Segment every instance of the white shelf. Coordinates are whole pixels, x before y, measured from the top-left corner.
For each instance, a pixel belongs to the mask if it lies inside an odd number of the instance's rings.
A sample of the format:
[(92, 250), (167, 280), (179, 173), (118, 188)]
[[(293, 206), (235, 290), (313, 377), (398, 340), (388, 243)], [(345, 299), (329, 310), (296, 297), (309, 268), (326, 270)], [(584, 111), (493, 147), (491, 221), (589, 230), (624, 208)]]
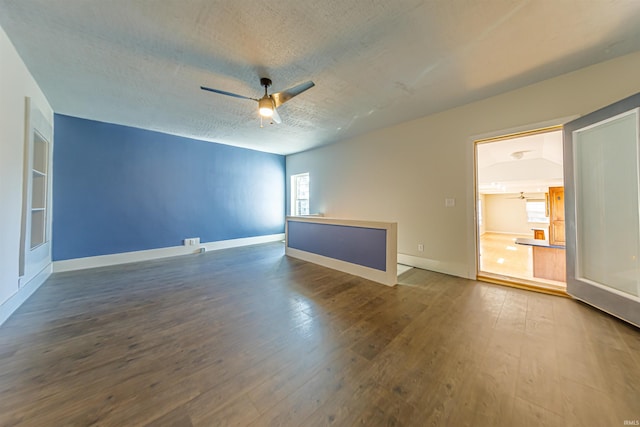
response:
[(48, 179), (47, 174), (48, 168), (49, 148), (48, 143), (39, 133), (34, 131), (33, 135), (32, 158), (31, 206), (31, 249), (38, 247), (47, 241), (46, 231)]

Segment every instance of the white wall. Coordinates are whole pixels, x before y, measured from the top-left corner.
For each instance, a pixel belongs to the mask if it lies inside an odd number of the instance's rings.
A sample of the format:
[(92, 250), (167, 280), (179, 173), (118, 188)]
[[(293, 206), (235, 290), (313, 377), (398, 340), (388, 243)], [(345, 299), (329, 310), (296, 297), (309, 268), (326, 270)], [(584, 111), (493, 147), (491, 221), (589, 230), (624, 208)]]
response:
[[(23, 162), (25, 131), (25, 96), (31, 97), (33, 103), (38, 106), (49, 122), (53, 125), (53, 111), (45, 97), (12, 45), (5, 32), (0, 27), (0, 304), (5, 303), (18, 292), (20, 237), (22, 204)], [(0, 324), (2, 315), (0, 312)]]
[[(540, 223), (529, 223), (526, 210), (526, 200), (518, 198), (519, 194), (487, 194), (484, 199), (485, 207), (485, 232), (491, 232), (517, 234), (525, 234), (533, 238), (533, 232), (530, 228), (548, 228), (550, 224)], [(527, 195), (534, 199), (545, 201), (545, 193), (530, 193)]]
[[(287, 157), (287, 175), (310, 171), (311, 193), (311, 211), (337, 217), (398, 222), (398, 251), (403, 262), (410, 262), (417, 266), (460, 276), (474, 278), (476, 273), (474, 209), (474, 188), (473, 139), (487, 137), (549, 125), (564, 123), (568, 117), (582, 115), (640, 91), (640, 51), (632, 54), (497, 96), (440, 113), (373, 132), (351, 140)], [(444, 201), (448, 196), (456, 199), (455, 207), (446, 209)], [(424, 243), (424, 252), (417, 252), (417, 243)]]

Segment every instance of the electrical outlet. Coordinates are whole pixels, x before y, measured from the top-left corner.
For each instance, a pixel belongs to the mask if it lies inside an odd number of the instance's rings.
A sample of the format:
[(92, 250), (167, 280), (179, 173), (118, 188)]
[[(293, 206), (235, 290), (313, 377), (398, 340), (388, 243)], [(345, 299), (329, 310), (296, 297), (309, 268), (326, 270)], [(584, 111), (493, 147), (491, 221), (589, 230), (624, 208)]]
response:
[(198, 246), (200, 243), (200, 238), (188, 238), (183, 240), (183, 245), (186, 246)]
[(423, 252), (424, 250), (424, 245), (422, 244), (418, 244), (418, 250), (419, 252)]

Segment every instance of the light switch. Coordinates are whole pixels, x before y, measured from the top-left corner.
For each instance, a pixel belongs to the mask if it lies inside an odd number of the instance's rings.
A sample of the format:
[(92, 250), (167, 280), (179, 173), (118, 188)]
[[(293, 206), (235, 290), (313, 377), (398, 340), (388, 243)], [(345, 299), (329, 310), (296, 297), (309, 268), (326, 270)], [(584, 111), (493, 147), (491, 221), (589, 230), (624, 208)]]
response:
[(445, 207), (454, 207), (455, 205), (455, 198), (445, 198)]

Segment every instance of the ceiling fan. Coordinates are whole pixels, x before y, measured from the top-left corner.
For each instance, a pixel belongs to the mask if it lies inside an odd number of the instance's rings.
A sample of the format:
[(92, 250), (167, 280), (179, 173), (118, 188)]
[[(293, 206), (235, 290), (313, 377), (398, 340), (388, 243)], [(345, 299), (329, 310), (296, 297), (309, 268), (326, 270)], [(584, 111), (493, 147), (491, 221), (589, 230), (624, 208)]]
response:
[(259, 113), (261, 117), (271, 118), (276, 123), (281, 123), (281, 119), (277, 111), (278, 107), (298, 95), (315, 86), (313, 82), (309, 81), (279, 92), (268, 94), (267, 88), (272, 85), (272, 81), (268, 78), (260, 78), (260, 83), (264, 88), (264, 96), (259, 99), (253, 98), (203, 86), (199, 87), (203, 90), (212, 92), (232, 97), (251, 100), (258, 102)]
[(524, 194), (524, 192), (520, 192), (519, 195), (520, 196), (513, 197), (509, 197), (509, 199), (517, 199), (524, 200), (528, 199)]

